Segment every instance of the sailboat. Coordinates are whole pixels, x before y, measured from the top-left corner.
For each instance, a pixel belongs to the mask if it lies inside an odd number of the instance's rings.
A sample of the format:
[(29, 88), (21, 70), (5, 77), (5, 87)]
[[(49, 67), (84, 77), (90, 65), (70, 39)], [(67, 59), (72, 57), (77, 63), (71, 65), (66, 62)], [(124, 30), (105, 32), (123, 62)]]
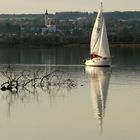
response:
[(105, 20), (103, 16), (103, 6), (101, 2), (101, 6), (97, 15), (94, 26), (92, 32), (90, 44), (90, 59), (84, 61), (85, 65), (90, 66), (110, 66), (111, 64), (111, 58), (109, 46), (107, 34)]
[(103, 126), (103, 121), (105, 113), (106, 104), (108, 91), (110, 78), (111, 74), (111, 68), (107, 67), (92, 67), (86, 66), (86, 68), (85, 69), (88, 74), (90, 74), (91, 80), (91, 86), (90, 84), (91, 90), (91, 96), (94, 112), (99, 124), (100, 129), (102, 130)]

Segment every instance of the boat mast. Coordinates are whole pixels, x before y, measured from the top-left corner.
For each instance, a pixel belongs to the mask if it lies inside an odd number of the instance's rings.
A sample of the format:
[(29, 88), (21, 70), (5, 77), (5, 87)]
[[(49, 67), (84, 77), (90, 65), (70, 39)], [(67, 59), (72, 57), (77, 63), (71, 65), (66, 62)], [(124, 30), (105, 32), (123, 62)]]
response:
[(103, 3), (101, 1), (101, 8), (103, 11)]

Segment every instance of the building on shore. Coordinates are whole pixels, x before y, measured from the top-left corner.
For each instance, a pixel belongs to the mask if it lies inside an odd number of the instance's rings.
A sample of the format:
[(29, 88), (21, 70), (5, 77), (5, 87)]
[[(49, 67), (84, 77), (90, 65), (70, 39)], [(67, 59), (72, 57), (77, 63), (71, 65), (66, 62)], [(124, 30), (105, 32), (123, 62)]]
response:
[(47, 32), (56, 32), (56, 27), (54, 19), (50, 18), (49, 17), (48, 11), (46, 10), (45, 14), (44, 18), (45, 16), (45, 27), (42, 27), (42, 35), (46, 34), (44, 33)]

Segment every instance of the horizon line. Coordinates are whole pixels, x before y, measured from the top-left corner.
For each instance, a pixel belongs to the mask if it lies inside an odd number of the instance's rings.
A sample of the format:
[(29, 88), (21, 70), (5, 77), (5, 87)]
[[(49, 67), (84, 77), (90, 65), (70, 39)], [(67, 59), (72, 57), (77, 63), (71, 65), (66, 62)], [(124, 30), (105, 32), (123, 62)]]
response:
[[(60, 11), (56, 12), (58, 11), (54, 12), (49, 12), (51, 13), (47, 12), (50, 14), (62, 13), (73, 12), (77, 12), (86, 13), (90, 13), (99, 12), (97, 11), (89, 11), (91, 12), (87, 11), (78, 11), (72, 10), (74, 11)], [(30, 15), (35, 14), (43, 14), (46, 12), (42, 13), (30, 13), (24, 12), (26, 13), (0, 13), (0, 15), (19, 15), (26, 14), (24, 15), (28, 14), (32, 14)], [(122, 11), (105, 11), (102, 13), (106, 13), (117, 12), (140, 12), (140, 11), (136, 10), (126, 10)]]

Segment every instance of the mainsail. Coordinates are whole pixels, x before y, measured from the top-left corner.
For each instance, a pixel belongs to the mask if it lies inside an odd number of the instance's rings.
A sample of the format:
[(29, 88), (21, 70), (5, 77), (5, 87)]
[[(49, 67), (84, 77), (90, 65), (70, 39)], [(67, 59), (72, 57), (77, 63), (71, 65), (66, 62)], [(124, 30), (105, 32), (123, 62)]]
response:
[(106, 57), (110, 57), (110, 53), (108, 41), (106, 29), (105, 21), (103, 17), (102, 11), (103, 7), (102, 9), (102, 4), (101, 2), (101, 7), (98, 13), (93, 29), (91, 37), (90, 48), (90, 52), (91, 54), (95, 54), (101, 57), (108, 58)]
[(92, 55), (94, 50), (94, 54), (95, 52), (97, 55), (98, 50), (98, 47), (97, 47), (99, 43), (101, 31), (102, 23), (102, 5), (100, 9), (98, 12), (98, 14), (96, 18), (94, 26), (92, 32), (90, 46), (90, 52)]

